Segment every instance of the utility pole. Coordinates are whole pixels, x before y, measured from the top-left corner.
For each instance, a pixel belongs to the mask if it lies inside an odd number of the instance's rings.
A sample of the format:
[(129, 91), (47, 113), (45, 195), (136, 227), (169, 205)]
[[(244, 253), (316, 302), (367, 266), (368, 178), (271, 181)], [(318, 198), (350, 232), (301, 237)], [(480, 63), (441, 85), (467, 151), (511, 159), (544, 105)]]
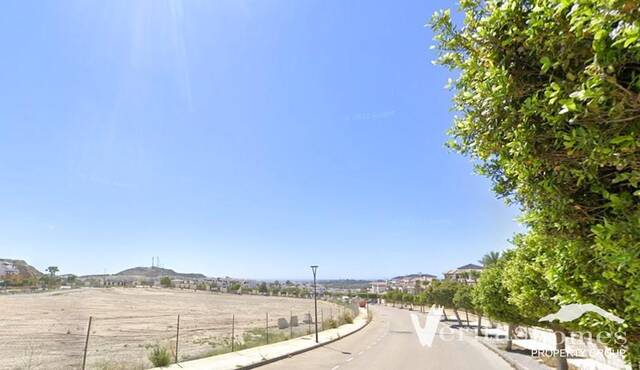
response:
[(318, 325), (317, 318), (318, 320), (317, 299), (316, 278), (316, 274), (318, 266), (316, 265), (312, 265), (311, 267), (313, 274), (313, 278), (314, 300), (315, 318), (314, 323), (315, 321), (315, 340), (317, 344), (319, 342), (318, 335)]

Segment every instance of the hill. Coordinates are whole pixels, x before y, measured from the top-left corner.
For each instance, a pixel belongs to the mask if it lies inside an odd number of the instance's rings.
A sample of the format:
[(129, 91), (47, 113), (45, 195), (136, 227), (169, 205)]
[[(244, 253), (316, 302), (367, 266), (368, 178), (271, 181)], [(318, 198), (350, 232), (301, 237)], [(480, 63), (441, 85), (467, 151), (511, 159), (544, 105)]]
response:
[(130, 277), (149, 279), (156, 279), (162, 277), (168, 277), (178, 279), (192, 280), (203, 279), (207, 277), (203, 274), (197, 273), (178, 273), (171, 269), (162, 268), (158, 267), (135, 267), (128, 269), (124, 270), (117, 273), (113, 276)]
[(360, 289), (369, 287), (370, 280), (345, 279), (329, 279), (325, 280), (318, 280), (318, 283), (323, 284), (326, 288), (349, 289)]
[(417, 273), (419, 274), (411, 274), (393, 277), (391, 280), (400, 280), (418, 278), (422, 277), (431, 278), (437, 278), (437, 276), (429, 274)]
[(40, 278), (43, 274), (35, 268), (27, 263), (23, 260), (4, 259), (0, 259), (0, 278), (5, 277), (11, 277), (14, 279), (22, 280), (29, 279), (36, 279)]

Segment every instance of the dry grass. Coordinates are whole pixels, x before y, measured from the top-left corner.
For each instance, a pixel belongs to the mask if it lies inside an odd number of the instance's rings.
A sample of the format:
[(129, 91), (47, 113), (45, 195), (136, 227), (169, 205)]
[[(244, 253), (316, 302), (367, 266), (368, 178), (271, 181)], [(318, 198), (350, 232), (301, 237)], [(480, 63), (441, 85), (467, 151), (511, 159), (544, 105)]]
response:
[[(150, 366), (147, 353), (157, 344), (175, 340), (177, 314), (180, 314), (180, 339), (179, 348), (180, 358), (196, 358), (212, 352), (221, 338), (229, 337), (231, 329), (231, 315), (235, 313), (236, 323), (235, 332), (237, 336), (254, 328), (265, 328), (265, 312), (269, 312), (270, 331), (275, 329), (278, 317), (289, 318), (291, 310), (298, 318), (302, 327), (303, 313), (313, 312), (313, 300), (292, 298), (218, 294), (167, 289), (130, 288), (86, 289), (34, 294), (0, 296), (0, 305), (3, 311), (0, 332), (3, 343), (0, 347), (0, 356), (3, 360), (2, 368), (15, 369), (63, 369), (78, 368), (82, 362), (82, 356), (89, 315), (94, 317), (91, 331), (87, 361), (89, 368), (108, 369), (138, 369)], [(324, 310), (326, 318), (331, 312), (335, 317), (340, 309), (335, 305), (319, 301), (319, 309)]]

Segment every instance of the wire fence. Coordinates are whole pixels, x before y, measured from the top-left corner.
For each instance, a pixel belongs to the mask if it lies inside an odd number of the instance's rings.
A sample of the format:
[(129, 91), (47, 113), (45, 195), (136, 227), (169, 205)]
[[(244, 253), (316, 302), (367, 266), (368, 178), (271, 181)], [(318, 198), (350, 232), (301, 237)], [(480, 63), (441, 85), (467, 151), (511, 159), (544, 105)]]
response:
[[(69, 317), (52, 320), (43, 317), (42, 324), (37, 326), (25, 322), (0, 320), (0, 336), (7, 338), (13, 333), (22, 333), (0, 344), (0, 354), (4, 357), (0, 369), (99, 369), (103, 370), (142, 369), (153, 367), (149, 354), (155, 349), (160, 348), (169, 353), (172, 362), (180, 362), (277, 342), (315, 333), (314, 311), (265, 311), (263, 315), (256, 314), (257, 308), (253, 307), (223, 315), (205, 315), (187, 312), (176, 314), (152, 315)], [(318, 331), (338, 327), (357, 315), (357, 306), (334, 302), (318, 301)]]

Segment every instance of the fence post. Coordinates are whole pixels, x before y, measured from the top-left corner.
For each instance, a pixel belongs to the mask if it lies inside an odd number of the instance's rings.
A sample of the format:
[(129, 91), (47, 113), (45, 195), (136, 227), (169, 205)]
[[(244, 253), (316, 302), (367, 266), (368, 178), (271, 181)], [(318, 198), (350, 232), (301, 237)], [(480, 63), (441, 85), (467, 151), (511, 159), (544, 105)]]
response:
[(269, 328), (268, 323), (268, 311), (266, 314), (266, 343), (269, 344), (269, 337), (268, 326)]
[(177, 317), (177, 321), (176, 338), (176, 344), (175, 359), (175, 363), (178, 363), (178, 355), (179, 337), (180, 320), (180, 316), (178, 313)]
[(235, 330), (235, 314), (232, 314), (232, 325), (231, 342), (231, 351), (234, 352), (234, 348), (235, 336), (234, 332)]
[(89, 319), (88, 324), (86, 337), (84, 349), (82, 365), (82, 370), (85, 370), (86, 364), (86, 359), (88, 347), (88, 345), (90, 333), (92, 321), (92, 316), (90, 316)]
[(293, 333), (292, 318), (292, 311), (290, 311), (290, 318), (289, 322), (290, 332), (290, 339), (294, 338), (293, 337)]

